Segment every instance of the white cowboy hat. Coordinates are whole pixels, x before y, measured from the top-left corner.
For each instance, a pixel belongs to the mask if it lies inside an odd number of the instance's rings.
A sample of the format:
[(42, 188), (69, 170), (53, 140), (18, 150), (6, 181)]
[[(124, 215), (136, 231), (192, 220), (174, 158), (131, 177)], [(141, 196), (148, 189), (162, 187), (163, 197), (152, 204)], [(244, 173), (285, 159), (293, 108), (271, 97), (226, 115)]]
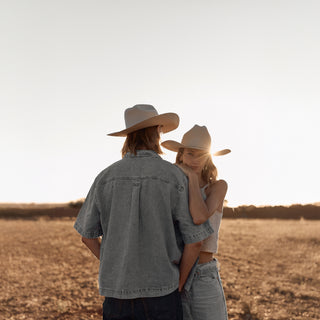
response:
[(177, 128), (179, 124), (179, 116), (174, 113), (165, 113), (159, 115), (156, 109), (152, 105), (144, 104), (137, 104), (131, 108), (127, 108), (124, 114), (126, 129), (108, 134), (110, 136), (124, 136), (135, 131), (149, 127), (161, 125), (162, 127), (162, 132), (165, 133), (173, 130)]
[[(181, 143), (177, 142), (173, 140), (168, 140), (161, 143), (162, 146), (172, 151), (178, 152), (180, 148), (186, 148), (202, 150), (206, 151), (210, 154), (211, 142), (211, 138), (206, 126), (195, 125), (195, 126), (184, 134)], [(213, 154), (215, 156), (221, 156), (229, 153), (232, 151), (229, 149), (225, 149), (218, 151)]]

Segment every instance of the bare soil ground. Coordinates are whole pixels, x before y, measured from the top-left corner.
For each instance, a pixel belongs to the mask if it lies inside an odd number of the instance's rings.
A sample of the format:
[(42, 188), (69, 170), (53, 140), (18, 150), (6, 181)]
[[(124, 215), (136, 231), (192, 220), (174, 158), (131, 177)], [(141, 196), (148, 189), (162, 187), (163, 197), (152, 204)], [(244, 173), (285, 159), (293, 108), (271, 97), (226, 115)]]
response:
[[(227, 301), (229, 319), (320, 319), (319, 303), (320, 299), (320, 221), (296, 220), (267, 220), (225, 219), (222, 223), (218, 258), (221, 265), (221, 275)], [(101, 319), (101, 306), (104, 299), (99, 296), (97, 279), (99, 263), (81, 242), (79, 236), (73, 228), (74, 218), (64, 218), (51, 220), (44, 217), (32, 220), (19, 219), (13, 220), (0, 219), (0, 319), (11, 320), (27, 319), (31, 320), (48, 319)]]

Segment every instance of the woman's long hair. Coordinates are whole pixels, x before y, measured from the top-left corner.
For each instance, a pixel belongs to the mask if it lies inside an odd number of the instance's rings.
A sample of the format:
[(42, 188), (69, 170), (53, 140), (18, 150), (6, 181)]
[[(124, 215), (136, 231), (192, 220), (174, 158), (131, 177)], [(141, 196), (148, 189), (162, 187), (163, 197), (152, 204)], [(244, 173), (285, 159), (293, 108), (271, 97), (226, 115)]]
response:
[(122, 158), (128, 152), (129, 152), (135, 155), (137, 154), (137, 150), (142, 149), (152, 150), (159, 154), (163, 154), (159, 143), (160, 139), (160, 135), (158, 130), (158, 126), (154, 126), (138, 130), (128, 134), (124, 143), (122, 150)]
[[(217, 168), (216, 167), (213, 163), (211, 154), (208, 153), (204, 155), (208, 158), (207, 159), (203, 168), (201, 174), (202, 179), (207, 183), (212, 183), (216, 181), (217, 180), (218, 172)], [(182, 159), (183, 151), (184, 153), (184, 148), (179, 148), (176, 158), (176, 163), (179, 164), (183, 163)]]

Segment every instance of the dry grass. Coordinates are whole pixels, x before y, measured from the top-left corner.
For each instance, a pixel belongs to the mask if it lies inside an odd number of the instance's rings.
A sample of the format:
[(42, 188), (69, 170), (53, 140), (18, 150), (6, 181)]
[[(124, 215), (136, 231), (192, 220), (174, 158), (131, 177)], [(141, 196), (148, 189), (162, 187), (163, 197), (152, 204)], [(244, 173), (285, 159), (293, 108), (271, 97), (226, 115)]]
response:
[(224, 220), (222, 225), (220, 247), (220, 259), (222, 266), (221, 274), (224, 284), (230, 319), (319, 319), (320, 283), (320, 222), (303, 220), (298, 221), (290, 220), (242, 220)]
[[(219, 260), (221, 264), (221, 275), (227, 300), (229, 319), (319, 319), (320, 283), (320, 222), (300, 220), (249, 220), (241, 219), (235, 220), (227, 219), (222, 222)], [(0, 319), (12, 320), (27, 319), (101, 319), (101, 305), (104, 299), (98, 295), (97, 280), (99, 263), (81, 243), (79, 236), (73, 228), (74, 218), (63, 218), (59, 220), (50, 220), (42, 218), (35, 220), (9, 220), (1, 219), (0, 284)]]

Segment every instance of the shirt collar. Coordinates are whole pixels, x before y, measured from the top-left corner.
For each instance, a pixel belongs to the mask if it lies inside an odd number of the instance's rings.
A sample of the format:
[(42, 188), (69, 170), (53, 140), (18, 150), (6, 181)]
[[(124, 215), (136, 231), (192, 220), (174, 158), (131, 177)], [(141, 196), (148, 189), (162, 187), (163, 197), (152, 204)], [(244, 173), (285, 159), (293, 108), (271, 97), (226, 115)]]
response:
[(137, 154), (135, 155), (131, 153), (130, 152), (126, 153), (124, 157), (126, 158), (143, 157), (150, 157), (161, 158), (155, 151), (149, 150), (137, 150)]

